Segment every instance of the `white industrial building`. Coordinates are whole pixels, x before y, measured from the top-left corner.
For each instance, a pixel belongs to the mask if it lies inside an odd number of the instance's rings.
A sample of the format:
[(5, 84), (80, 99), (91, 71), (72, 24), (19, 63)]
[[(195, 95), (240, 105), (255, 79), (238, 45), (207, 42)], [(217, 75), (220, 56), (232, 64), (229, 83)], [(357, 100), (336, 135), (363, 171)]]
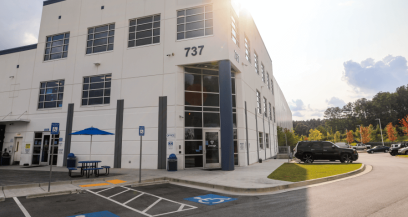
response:
[[(12, 164), (29, 165), (46, 165), (50, 164), (51, 147), (54, 146), (54, 165), (65, 166), (67, 153), (73, 153), (81, 160), (89, 160), (90, 136), (74, 136), (69, 134), (92, 126), (116, 134), (112, 136), (93, 136), (92, 160), (101, 160), (103, 164), (118, 168), (139, 168), (140, 138), (138, 134), (139, 126), (146, 126), (146, 134), (143, 140), (142, 169), (166, 169), (166, 157), (173, 153), (178, 157), (178, 169), (193, 168), (220, 168), (231, 171), (236, 166), (245, 166), (275, 156), (277, 152), (276, 127), (292, 128), (292, 115), (282, 92), (273, 75), (272, 61), (250, 14), (240, 9), (230, 0), (50, 0), (44, 2), (38, 44), (0, 51), (0, 145), (2, 151), (10, 153)], [(60, 123), (60, 134), (53, 140), (50, 134), (51, 123)]]

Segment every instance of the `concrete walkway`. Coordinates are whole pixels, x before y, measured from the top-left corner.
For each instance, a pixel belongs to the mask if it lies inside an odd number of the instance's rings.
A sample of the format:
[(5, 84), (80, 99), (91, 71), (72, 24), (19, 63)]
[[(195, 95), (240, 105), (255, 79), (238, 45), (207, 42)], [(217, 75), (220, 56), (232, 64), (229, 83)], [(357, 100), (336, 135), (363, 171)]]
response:
[[(234, 171), (211, 170), (213, 171), (198, 169), (187, 169), (175, 172), (170, 172), (163, 170), (142, 170), (142, 181), (145, 180), (157, 179), (165, 177), (217, 185), (242, 188), (261, 188), (278, 186), (292, 183), (290, 182), (268, 179), (267, 176), (288, 160), (270, 159), (262, 163), (258, 163), (245, 167), (236, 167)], [(51, 192), (66, 191), (77, 192), (83, 189), (102, 188), (112, 187), (116, 185), (127, 185), (135, 183), (139, 180), (138, 169), (112, 169), (109, 177), (100, 176), (100, 178), (80, 179), (62, 182), (56, 182), (51, 185)], [(6, 198), (17, 196), (25, 196), (33, 194), (44, 193), (48, 191), (48, 183), (31, 183), (35, 185), (7, 186), (0, 187), (0, 198), (3, 191)], [(41, 167), (21, 168), (21, 166), (8, 166), (4, 167), (0, 167), (0, 183), (2, 170), (24, 171), (28, 170), (34, 173), (37, 171), (42, 172), (49, 171), (49, 167)], [(68, 173), (66, 168), (57, 167), (53, 167), (53, 171), (58, 172), (65, 172), (68, 178)], [(126, 181), (118, 184), (114, 182), (111, 184), (110, 180), (118, 180)], [(83, 185), (89, 185), (93, 183), (93, 187), (83, 187)]]

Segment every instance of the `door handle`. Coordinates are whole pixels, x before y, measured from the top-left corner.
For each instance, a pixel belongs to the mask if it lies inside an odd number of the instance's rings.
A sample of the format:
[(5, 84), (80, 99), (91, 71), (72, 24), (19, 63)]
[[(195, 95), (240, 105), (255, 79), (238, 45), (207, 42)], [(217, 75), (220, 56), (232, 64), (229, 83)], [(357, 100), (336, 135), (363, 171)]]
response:
[(325, 151), (327, 152), (327, 150), (322, 150)]
[(310, 149), (313, 150), (315, 149)]

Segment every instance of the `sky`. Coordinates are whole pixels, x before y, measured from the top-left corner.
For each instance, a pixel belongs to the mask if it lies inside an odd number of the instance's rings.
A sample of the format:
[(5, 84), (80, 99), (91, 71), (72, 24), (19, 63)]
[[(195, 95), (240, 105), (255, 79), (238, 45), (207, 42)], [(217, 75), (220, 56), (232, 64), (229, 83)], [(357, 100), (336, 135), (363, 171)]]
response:
[[(408, 84), (408, 0), (287, 0), (283, 1), (269, 0), (236, 0), (241, 2), (243, 8), (250, 11), (265, 43), (273, 62), (273, 72), (289, 104), (293, 114), (293, 120), (305, 120), (313, 118), (323, 118), (325, 110), (329, 107), (337, 106), (341, 107), (346, 104), (360, 98), (371, 99), (377, 92), (394, 92), (397, 87)], [(0, 0), (0, 50), (37, 43), (41, 17), (43, 0)]]

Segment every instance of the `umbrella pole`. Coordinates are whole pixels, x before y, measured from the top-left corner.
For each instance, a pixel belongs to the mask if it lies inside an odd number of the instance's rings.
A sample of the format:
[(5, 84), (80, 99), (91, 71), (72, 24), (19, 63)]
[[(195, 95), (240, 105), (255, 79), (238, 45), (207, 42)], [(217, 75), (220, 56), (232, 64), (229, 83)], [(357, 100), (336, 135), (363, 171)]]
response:
[(91, 154), (92, 140), (92, 136), (91, 134), (91, 138), (90, 149), (90, 159), (88, 160), (91, 160)]

